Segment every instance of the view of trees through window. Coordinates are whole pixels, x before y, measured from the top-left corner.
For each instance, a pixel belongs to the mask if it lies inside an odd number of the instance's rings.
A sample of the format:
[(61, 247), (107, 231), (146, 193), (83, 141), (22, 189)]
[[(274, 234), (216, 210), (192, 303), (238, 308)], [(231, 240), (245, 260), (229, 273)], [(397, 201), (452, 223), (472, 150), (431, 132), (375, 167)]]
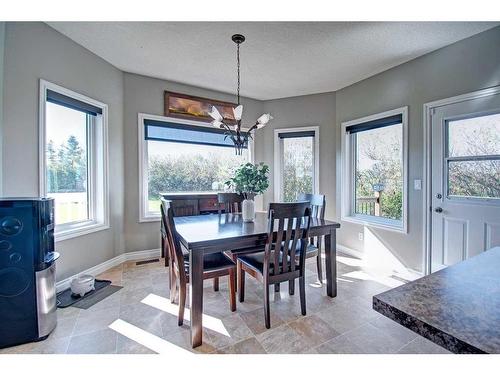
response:
[(486, 198), (500, 198), (500, 114), (482, 116), (448, 122), (448, 191), (450, 196)]
[(148, 211), (152, 213), (159, 213), (160, 193), (187, 192), (205, 192), (224, 191), (226, 182), (231, 177), (235, 168), (248, 161), (248, 149), (244, 150), (241, 156), (236, 156), (234, 148), (230, 147), (203, 145), (147, 140), (148, 154)]
[(283, 202), (295, 202), (299, 193), (313, 193), (313, 187), (314, 159), (313, 149), (314, 137), (300, 137), (296, 138), (282, 138), (283, 162), (282, 186), (283, 192)]
[(55, 198), (55, 224), (63, 224), (71, 222), (89, 220), (88, 203), (88, 161), (87, 138), (87, 114), (52, 103), (46, 103), (46, 178), (47, 196)]
[(397, 220), (402, 220), (403, 200), (402, 137), (402, 123), (390, 126), (363, 131), (353, 134), (356, 140), (355, 201), (355, 213), (376, 216)]

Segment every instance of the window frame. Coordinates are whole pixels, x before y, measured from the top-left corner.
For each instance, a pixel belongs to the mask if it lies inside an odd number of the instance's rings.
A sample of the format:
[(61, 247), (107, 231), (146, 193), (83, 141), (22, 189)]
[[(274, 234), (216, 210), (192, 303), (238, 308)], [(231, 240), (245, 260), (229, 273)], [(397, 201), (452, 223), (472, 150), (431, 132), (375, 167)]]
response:
[(282, 171), (283, 161), (283, 153), (282, 142), (278, 135), (281, 133), (297, 133), (307, 131), (314, 131), (314, 145), (313, 150), (314, 164), (313, 187), (313, 194), (319, 194), (319, 175), (320, 171), (319, 166), (319, 126), (303, 126), (301, 127), (297, 127), (274, 129), (274, 200), (277, 202), (282, 202), (282, 181), (283, 175)]
[(481, 112), (476, 112), (465, 115), (447, 117), (443, 119), (444, 123), (443, 146), (442, 148), (444, 153), (443, 158), (443, 179), (442, 183), (445, 194), (445, 199), (449, 202), (467, 203), (485, 205), (500, 205), (500, 198), (469, 196), (457, 196), (449, 194), (450, 185), (449, 182), (449, 163), (454, 162), (481, 161), (487, 161), (500, 160), (500, 154), (460, 156), (450, 156), (449, 141), (450, 129), (449, 131), (450, 122), (487, 116), (500, 114), (498, 111), (483, 111)]
[[(403, 233), (408, 233), (408, 136), (408, 106), (403, 107), (371, 115), (341, 123), (341, 213), (341, 220), (352, 223)], [(402, 217), (401, 221), (368, 215), (358, 214), (355, 213), (355, 191), (353, 190), (355, 186), (356, 150), (355, 139), (345, 130), (349, 126), (356, 125), (392, 116), (401, 114), (402, 118), (402, 170), (403, 188)]]
[[(148, 146), (145, 137), (144, 120), (154, 120), (179, 124), (198, 126), (202, 128), (213, 128), (213, 126), (209, 123), (198, 121), (148, 114), (146, 113), (138, 113), (138, 170), (139, 204), (139, 223), (159, 222), (161, 218), (160, 213), (156, 214), (153, 214), (148, 211), (148, 174), (146, 173), (148, 165)], [(250, 138), (248, 142), (249, 162), (254, 162), (254, 141)], [(248, 128), (242, 128), (243, 131), (248, 131)]]
[(50, 90), (91, 105), (101, 109), (102, 113), (90, 120), (87, 116), (87, 152), (88, 156), (87, 179), (89, 204), (88, 209), (89, 220), (79, 221), (56, 225), (55, 230), (55, 241), (57, 242), (111, 228), (109, 222), (108, 157), (108, 105), (96, 100), (40, 78), (39, 87), (39, 196), (46, 196), (47, 192), (46, 169), (46, 152), (47, 148), (46, 137), (46, 113), (47, 91)]

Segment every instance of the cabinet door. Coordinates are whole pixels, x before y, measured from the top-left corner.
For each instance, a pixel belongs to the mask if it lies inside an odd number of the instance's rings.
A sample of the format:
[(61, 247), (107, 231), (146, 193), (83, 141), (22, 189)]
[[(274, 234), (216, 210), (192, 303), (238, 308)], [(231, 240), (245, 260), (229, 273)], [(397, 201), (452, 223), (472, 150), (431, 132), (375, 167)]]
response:
[(188, 216), (199, 215), (199, 209), (198, 200), (194, 199), (192, 200), (190, 199), (186, 200), (182, 199), (184, 200), (173, 200), (171, 205), (173, 210), (174, 216)]

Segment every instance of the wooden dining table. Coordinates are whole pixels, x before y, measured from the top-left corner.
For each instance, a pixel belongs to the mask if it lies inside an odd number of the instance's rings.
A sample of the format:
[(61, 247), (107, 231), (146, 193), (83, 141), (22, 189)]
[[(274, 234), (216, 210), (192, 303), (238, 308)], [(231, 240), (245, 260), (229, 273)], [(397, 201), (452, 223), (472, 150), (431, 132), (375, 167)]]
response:
[[(254, 222), (243, 222), (241, 214), (216, 214), (174, 217), (176, 229), (180, 242), (189, 252), (189, 270), (191, 342), (193, 348), (202, 345), (203, 282), (203, 255), (217, 252), (264, 246), (267, 237), (268, 223), (268, 215), (264, 212), (257, 212)], [(312, 217), (310, 228), (310, 236), (324, 236), (325, 242), (326, 270), (326, 291), (328, 296), (336, 298), (337, 292), (336, 269), (336, 231), (341, 225), (336, 222)]]

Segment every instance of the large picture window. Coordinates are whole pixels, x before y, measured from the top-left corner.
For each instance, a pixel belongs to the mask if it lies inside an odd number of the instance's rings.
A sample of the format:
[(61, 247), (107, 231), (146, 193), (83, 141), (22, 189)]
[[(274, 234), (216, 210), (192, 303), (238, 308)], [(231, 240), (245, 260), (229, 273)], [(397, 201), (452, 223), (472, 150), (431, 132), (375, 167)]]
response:
[(106, 193), (106, 134), (105, 127), (106, 105), (61, 87), (42, 80), (40, 86), (40, 146), (41, 150), (40, 165), (40, 190), (42, 195), (54, 198), (55, 207), (56, 241), (108, 227)]
[(275, 200), (279, 202), (295, 202), (299, 193), (318, 193), (318, 169), (319, 163), (318, 156), (319, 150), (318, 137), (319, 127), (302, 127), (300, 128), (276, 129), (274, 146), (275, 148)]
[(406, 132), (407, 112), (406, 108), (400, 109), (344, 123), (342, 127), (344, 136), (343, 143), (343, 186), (342, 199), (343, 205), (342, 212), (344, 220), (385, 227), (406, 231), (406, 161), (407, 157)]
[(224, 135), (224, 131), (214, 128), (209, 125), (192, 121), (145, 115), (139, 115), (140, 158), (142, 167), (141, 174), (141, 221), (157, 220), (160, 213), (160, 193), (212, 193), (224, 191), (225, 183), (232, 175), (233, 169), (250, 160), (250, 152), (248, 146), (243, 151), (241, 156), (236, 155), (232, 140)]

